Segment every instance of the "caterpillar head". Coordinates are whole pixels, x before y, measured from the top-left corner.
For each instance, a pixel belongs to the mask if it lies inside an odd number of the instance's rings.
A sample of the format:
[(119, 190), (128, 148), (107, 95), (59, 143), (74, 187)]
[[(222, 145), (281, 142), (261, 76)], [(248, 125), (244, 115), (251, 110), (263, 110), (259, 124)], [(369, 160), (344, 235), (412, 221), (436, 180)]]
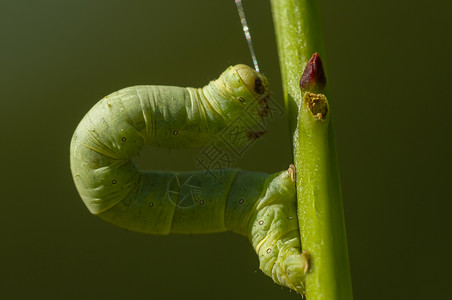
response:
[(260, 137), (266, 130), (264, 119), (269, 114), (269, 103), (270, 93), (267, 78), (247, 65), (239, 64), (230, 67), (215, 81), (215, 85), (219, 94), (221, 101), (218, 103), (225, 119), (229, 122), (233, 122), (241, 125), (241, 129), (244, 133), (241, 139), (243, 143)]

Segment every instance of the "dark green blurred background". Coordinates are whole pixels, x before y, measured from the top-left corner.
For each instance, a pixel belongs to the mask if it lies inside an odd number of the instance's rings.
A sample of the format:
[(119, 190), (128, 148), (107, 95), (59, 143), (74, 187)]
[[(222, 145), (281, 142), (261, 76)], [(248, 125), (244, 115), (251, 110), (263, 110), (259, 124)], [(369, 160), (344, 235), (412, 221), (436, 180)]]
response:
[[(298, 299), (296, 294), (274, 284), (259, 271), (257, 258), (247, 239), (230, 233), (195, 236), (148, 236), (119, 229), (90, 214), (76, 192), (69, 169), (69, 145), (72, 133), (84, 114), (102, 97), (123, 87), (140, 84), (159, 84), (198, 87), (217, 77), (228, 65), (251, 62), (233, 1), (39, 1), (3, 0), (0, 4), (1, 165), (0, 276), (0, 299), (167, 299)], [(450, 297), (451, 268), (451, 197), (450, 193), (451, 141), (450, 129), (452, 62), (450, 2), (400, 1), (324, 1), (320, 2), (327, 57), (323, 57), (328, 70), (331, 104), (333, 109), (355, 299), (444, 299)], [(261, 68), (270, 80), (275, 100), (282, 106), (281, 82), (269, 1), (245, 0), (244, 4)], [(269, 133), (241, 158), (234, 167), (270, 172), (285, 169), (291, 161), (286, 118), (277, 118), (271, 125)], [(186, 151), (145, 149), (139, 164), (144, 168), (189, 170), (195, 168), (194, 157), (200, 150)]]

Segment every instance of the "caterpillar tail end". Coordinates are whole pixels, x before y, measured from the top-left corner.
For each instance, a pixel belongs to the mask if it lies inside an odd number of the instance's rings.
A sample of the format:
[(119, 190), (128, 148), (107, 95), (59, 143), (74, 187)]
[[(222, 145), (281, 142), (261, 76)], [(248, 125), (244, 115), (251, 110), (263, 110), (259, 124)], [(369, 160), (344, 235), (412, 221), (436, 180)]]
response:
[(295, 184), (293, 180), (295, 173), (289, 171), (285, 171), (278, 174), (270, 180), (266, 188), (258, 201), (255, 213), (249, 223), (250, 231), (250, 239), (259, 257), (260, 269), (276, 283), (289, 288), (303, 295), (305, 294), (305, 276), (309, 269), (309, 255), (306, 251), (302, 252), (296, 212), (296, 203)]
[(282, 239), (272, 243), (265, 243), (261, 249), (259, 257), (260, 259), (260, 269), (268, 276), (272, 278), (275, 283), (289, 288), (304, 296), (305, 292), (305, 276), (309, 269), (309, 261), (310, 257), (307, 251), (300, 252), (300, 240), (298, 235), (292, 234), (284, 236)]
[(301, 254), (295, 251), (293, 254), (289, 254), (282, 249), (280, 251), (281, 256), (277, 260), (273, 267), (272, 274), (272, 278), (274, 282), (287, 287), (297, 292), (302, 295), (306, 294), (305, 293), (305, 276), (309, 268), (309, 254), (304, 250)]

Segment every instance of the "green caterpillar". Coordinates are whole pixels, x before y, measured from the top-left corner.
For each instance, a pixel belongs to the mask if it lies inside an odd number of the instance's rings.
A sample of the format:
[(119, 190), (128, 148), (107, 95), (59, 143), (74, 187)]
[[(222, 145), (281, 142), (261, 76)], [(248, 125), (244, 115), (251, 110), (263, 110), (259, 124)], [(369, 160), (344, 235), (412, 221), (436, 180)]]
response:
[(271, 175), (234, 169), (212, 170), (214, 177), (204, 171), (184, 172), (140, 171), (131, 160), (145, 144), (167, 147), (201, 147), (207, 145), (235, 120), (240, 119), (241, 129), (234, 143), (237, 147), (262, 135), (262, 121), (269, 109), (268, 102), (270, 96), (267, 80), (264, 76), (245, 65), (237, 65), (228, 69), (202, 89), (160, 86), (138, 86), (126, 88), (113, 93), (99, 101), (85, 116), (76, 129), (71, 142), (70, 161), (74, 182), (81, 197), (91, 213), (120, 227), (135, 231), (152, 234), (187, 233), (209, 233), (230, 230), (248, 237), (259, 256), (261, 270), (277, 283), (304, 294), (304, 277), (308, 267), (308, 256), (301, 251), (296, 210), (295, 186), (293, 178), (293, 169)]

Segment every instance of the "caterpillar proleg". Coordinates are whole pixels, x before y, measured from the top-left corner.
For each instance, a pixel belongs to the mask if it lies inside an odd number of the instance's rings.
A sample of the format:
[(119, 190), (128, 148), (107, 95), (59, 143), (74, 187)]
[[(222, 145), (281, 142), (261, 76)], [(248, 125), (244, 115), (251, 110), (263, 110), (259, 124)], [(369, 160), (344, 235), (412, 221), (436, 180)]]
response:
[(163, 147), (203, 147), (213, 140), (234, 120), (240, 117), (242, 127), (235, 143), (239, 145), (262, 135), (262, 120), (268, 112), (269, 89), (266, 77), (243, 64), (227, 68), (219, 78), (200, 89), (160, 86), (138, 86), (122, 89), (103, 98), (86, 114), (75, 131), (71, 142), (70, 155), (71, 170), (76, 187), (82, 199), (90, 211), (104, 220), (123, 228), (149, 234), (190, 233), (207, 233), (231, 230), (248, 237), (257, 253), (262, 271), (279, 284), (304, 293), (304, 278), (308, 264), (307, 257), (301, 250), (296, 211), (295, 184), (288, 171), (271, 174), (251, 172), (234, 169), (212, 170), (217, 176), (209, 176), (205, 171), (183, 172), (140, 171), (131, 160), (147, 144)]

